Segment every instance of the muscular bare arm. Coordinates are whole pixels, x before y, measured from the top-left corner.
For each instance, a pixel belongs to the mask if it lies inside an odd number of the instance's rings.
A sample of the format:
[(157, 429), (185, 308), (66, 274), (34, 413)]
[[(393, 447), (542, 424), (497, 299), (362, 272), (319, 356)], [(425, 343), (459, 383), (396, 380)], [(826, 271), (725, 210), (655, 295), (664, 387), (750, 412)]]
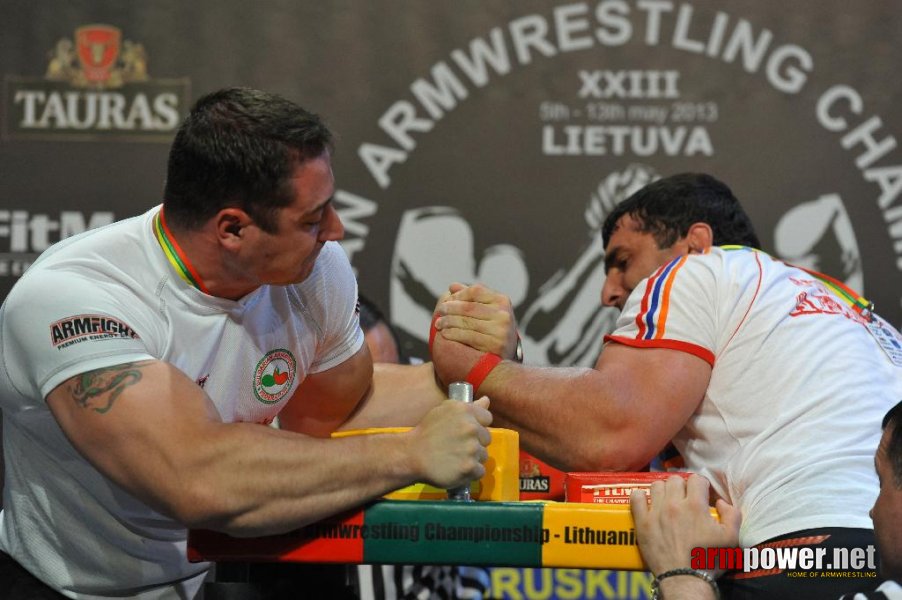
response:
[[(529, 367), (506, 361), (495, 367), (478, 391), (491, 397), (496, 426), (519, 430), (521, 447), (547, 462), (565, 471), (632, 470), (643, 467), (681, 429), (702, 400), (710, 378), (711, 366), (701, 358), (675, 350), (659, 348), (635, 348), (610, 342), (594, 368)], [(498, 306), (497, 293), (480, 286), (457, 295), (462, 300), (448, 302), (440, 308), (439, 333), (435, 338), (433, 355), (441, 378), (459, 377), (475, 363), (481, 352), (471, 349), (487, 335), (496, 336), (480, 315), (486, 312), (479, 304)]]
[[(607, 347), (595, 369), (575, 368), (535, 368), (504, 362), (488, 377), (479, 391), (492, 399), (496, 426), (518, 429), (522, 447), (564, 471), (636, 470), (646, 465), (653, 456), (662, 449), (683, 426), (702, 399), (710, 376), (710, 366), (699, 358), (673, 350), (653, 349), (640, 350), (614, 344)], [(668, 377), (654, 376), (666, 372)]]
[(280, 414), (281, 428), (327, 438), (332, 431), (376, 427), (413, 426), (421, 420), (427, 412), (445, 400), (446, 396), (437, 385), (431, 362), (419, 365), (373, 364), (365, 344), (351, 359), (329, 370), (308, 376)]
[(432, 411), (408, 434), (357, 437), (335, 440), (318, 439), (255, 424), (223, 423), (208, 396), (179, 370), (164, 362), (146, 361), (87, 372), (61, 383), (47, 398), (50, 409), (73, 445), (104, 475), (156, 509), (191, 527), (204, 527), (239, 535), (261, 535), (287, 531), (346, 509), (414, 481), (425, 481), (448, 488), (482, 476), (489, 435), (484, 426), (492, 420), (485, 403), (468, 406), (448, 401)]
[(367, 427), (379, 427), (408, 426), (416, 423), (431, 409), (447, 399), (447, 392), (438, 386), (431, 362), (418, 365), (404, 365), (377, 363), (374, 367), (373, 384), (357, 409), (341, 427), (341, 429), (353, 429)]

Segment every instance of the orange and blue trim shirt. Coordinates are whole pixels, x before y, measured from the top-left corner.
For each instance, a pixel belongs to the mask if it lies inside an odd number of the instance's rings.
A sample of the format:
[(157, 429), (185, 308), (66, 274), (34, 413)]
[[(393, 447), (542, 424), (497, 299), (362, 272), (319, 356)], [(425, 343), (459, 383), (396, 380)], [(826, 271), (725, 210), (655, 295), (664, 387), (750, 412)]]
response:
[[(669, 318), (675, 301), (674, 286), (692, 256), (683, 255), (662, 266), (647, 279), (645, 285), (637, 287), (629, 301), (634, 302), (638, 299), (638, 310), (631, 318), (633, 327), (625, 327), (622, 315), (616, 331), (604, 339), (636, 347), (655, 347), (676, 349), (698, 356), (713, 366), (716, 349), (668, 335)], [(832, 277), (806, 269), (785, 265), (798, 269), (817, 281), (835, 295), (838, 300), (863, 319), (871, 319), (872, 304), (863, 297)], [(712, 251), (730, 253), (736, 252), (749, 253), (757, 264), (757, 280), (751, 300), (757, 298), (761, 288), (763, 267), (762, 261), (779, 262), (762, 251), (748, 247), (735, 245), (728, 245), (706, 250), (703, 254), (708, 254)], [(632, 315), (629, 302), (623, 315)], [(751, 308), (750, 303), (743, 318)], [(700, 307), (698, 302), (694, 302), (694, 306)], [(735, 326), (737, 331), (741, 322)]]

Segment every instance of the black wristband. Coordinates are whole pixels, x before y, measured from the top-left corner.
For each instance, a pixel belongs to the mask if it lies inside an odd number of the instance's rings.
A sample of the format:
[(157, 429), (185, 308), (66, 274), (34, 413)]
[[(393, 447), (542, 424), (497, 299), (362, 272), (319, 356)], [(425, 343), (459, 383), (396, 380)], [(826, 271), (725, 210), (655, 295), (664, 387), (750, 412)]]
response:
[(660, 582), (669, 577), (681, 575), (690, 575), (701, 579), (706, 582), (712, 587), (716, 600), (720, 599), (719, 589), (714, 578), (706, 572), (690, 568), (675, 568), (667, 571), (656, 576), (651, 584), (652, 600), (663, 600), (660, 589)]

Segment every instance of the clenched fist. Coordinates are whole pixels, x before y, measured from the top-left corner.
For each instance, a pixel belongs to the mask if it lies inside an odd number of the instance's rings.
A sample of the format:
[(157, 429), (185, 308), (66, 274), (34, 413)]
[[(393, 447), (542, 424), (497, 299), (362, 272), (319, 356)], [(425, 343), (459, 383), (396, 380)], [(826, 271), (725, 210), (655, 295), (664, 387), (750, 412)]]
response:
[(513, 358), (516, 349), (518, 338), (515, 319), (509, 298), (480, 284), (469, 286), (454, 284), (439, 300), (436, 307), (435, 333), (431, 349), (436, 372), (442, 383), (446, 385), (453, 381), (463, 381), (482, 354), (489, 352), (505, 358)]
[(485, 474), (484, 464), (488, 457), (487, 447), (492, 439), (487, 427), (492, 423), (492, 416), (488, 409), (489, 399), (484, 397), (471, 404), (453, 400), (446, 400), (428, 412), (420, 422), (409, 432), (412, 458), (422, 481), (441, 488), (460, 487), (480, 478)]

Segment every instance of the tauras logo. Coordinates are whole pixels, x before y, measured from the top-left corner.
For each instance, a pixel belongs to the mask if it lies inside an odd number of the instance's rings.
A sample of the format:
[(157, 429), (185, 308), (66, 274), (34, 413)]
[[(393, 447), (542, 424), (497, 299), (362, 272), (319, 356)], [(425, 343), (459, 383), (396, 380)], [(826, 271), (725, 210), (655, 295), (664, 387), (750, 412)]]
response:
[(95, 131), (163, 132), (174, 131), (179, 121), (179, 98), (177, 94), (168, 92), (151, 97), (144, 93), (127, 94), (108, 92), (82, 92), (51, 90), (17, 89), (11, 101), (19, 111), (18, 126), (20, 130), (44, 131), (49, 130)]
[(123, 338), (139, 339), (138, 334), (129, 326), (120, 320), (104, 315), (84, 314), (65, 318), (50, 325), (51, 342), (54, 347), (65, 347), (86, 340), (99, 340)]
[(521, 475), (519, 479), (520, 492), (548, 492), (550, 489), (550, 478), (545, 476), (541, 476), (525, 477)]
[(148, 74), (147, 55), (143, 44), (122, 39), (121, 31), (114, 26), (97, 24), (76, 28), (74, 39), (62, 38), (55, 45), (43, 79), (12, 76), (5, 77), (5, 102), (8, 107), (3, 132), (5, 138), (83, 139), (120, 139), (154, 141), (167, 141), (177, 127), (189, 97), (188, 79), (151, 79)]

